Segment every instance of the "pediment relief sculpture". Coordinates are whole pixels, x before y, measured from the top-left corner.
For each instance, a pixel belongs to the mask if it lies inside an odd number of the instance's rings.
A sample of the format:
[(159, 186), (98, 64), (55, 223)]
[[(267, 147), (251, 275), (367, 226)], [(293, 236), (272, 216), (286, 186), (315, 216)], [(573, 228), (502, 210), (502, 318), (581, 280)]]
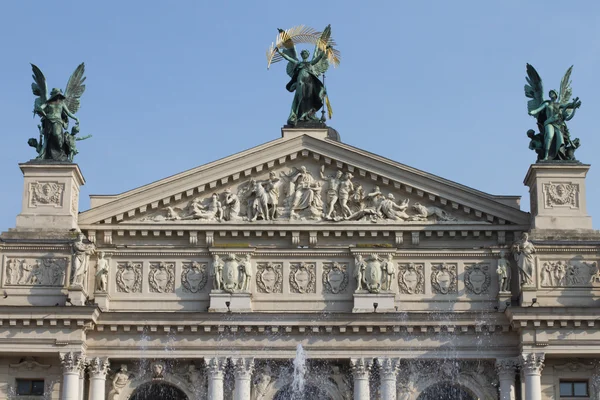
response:
[(356, 178), (351, 172), (339, 169), (329, 170), (323, 165), (307, 162), (280, 169), (268, 171), (259, 176), (253, 177), (211, 192), (205, 192), (169, 205), (132, 220), (123, 219), (123, 222), (171, 222), (180, 224), (199, 223), (248, 223), (282, 221), (286, 223), (293, 222), (334, 222), (354, 221), (359, 222), (417, 224), (428, 223), (477, 223), (490, 224), (488, 220), (476, 217), (459, 216), (456, 208), (446, 210), (443, 205), (428, 204), (429, 200), (414, 193), (401, 192), (398, 185), (382, 187), (376, 182), (372, 183), (361, 177)]

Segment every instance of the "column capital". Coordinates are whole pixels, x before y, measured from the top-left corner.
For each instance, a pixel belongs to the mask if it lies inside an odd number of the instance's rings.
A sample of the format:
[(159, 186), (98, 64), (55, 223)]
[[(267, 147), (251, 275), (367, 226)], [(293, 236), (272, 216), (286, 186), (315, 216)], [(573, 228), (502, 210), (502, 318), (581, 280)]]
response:
[(368, 379), (369, 373), (372, 366), (372, 359), (366, 358), (351, 358), (350, 363), (353, 376), (358, 379)]
[(63, 367), (63, 373), (70, 373), (79, 375), (85, 368), (86, 361), (84, 353), (79, 352), (68, 352), (64, 353), (59, 354), (62, 367)]
[(234, 374), (236, 379), (250, 379), (254, 368), (254, 357), (248, 358), (232, 358), (231, 361), (234, 367)]
[(380, 367), (380, 374), (383, 379), (395, 379), (398, 371), (400, 360), (399, 358), (378, 358), (377, 360)]
[(206, 366), (206, 370), (210, 379), (223, 379), (224, 369), (227, 362), (227, 358), (223, 357), (214, 357), (212, 358), (206, 358), (205, 360)]
[(97, 378), (106, 379), (109, 367), (109, 360), (106, 358), (95, 357), (88, 360), (88, 371), (90, 378)]
[(500, 358), (496, 359), (495, 366), (496, 371), (499, 376), (503, 374), (511, 374), (514, 376), (516, 370), (519, 366), (519, 357), (512, 357), (510, 358)]
[(545, 357), (545, 353), (527, 353), (521, 355), (521, 365), (522, 369), (525, 374), (535, 374), (539, 375), (542, 371), (544, 366)]

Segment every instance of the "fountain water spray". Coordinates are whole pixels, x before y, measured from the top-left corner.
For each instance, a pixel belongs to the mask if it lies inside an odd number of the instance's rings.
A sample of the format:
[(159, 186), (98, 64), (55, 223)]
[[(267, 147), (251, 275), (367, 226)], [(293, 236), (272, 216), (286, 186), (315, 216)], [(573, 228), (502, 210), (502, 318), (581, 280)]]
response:
[(292, 386), (292, 395), (291, 400), (300, 400), (304, 399), (305, 384), (306, 366), (306, 355), (303, 348), (301, 344), (298, 344), (296, 350), (296, 354), (295, 358), (293, 362), (294, 368)]

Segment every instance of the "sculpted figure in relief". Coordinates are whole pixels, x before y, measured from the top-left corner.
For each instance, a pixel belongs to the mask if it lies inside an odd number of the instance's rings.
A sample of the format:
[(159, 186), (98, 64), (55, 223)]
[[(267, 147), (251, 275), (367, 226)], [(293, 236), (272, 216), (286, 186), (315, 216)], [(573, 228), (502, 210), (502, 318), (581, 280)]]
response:
[(232, 193), (228, 187), (224, 193), (225, 197), (224, 202), (225, 206), (223, 212), (223, 219), (227, 221), (236, 221), (241, 219), (239, 215), (241, 206), (239, 198), (236, 194)]
[(397, 221), (402, 221), (410, 218), (405, 211), (408, 207), (409, 200), (405, 199), (400, 205), (395, 204), (395, 199), (393, 194), (389, 192), (387, 198), (381, 200), (377, 208), (377, 213), (382, 215), (384, 218), (391, 219)]
[(499, 279), (499, 292), (511, 292), (510, 286), (511, 278), (511, 270), (509, 261), (505, 257), (505, 251), (500, 251), (500, 258), (497, 264), (497, 272)]
[(206, 207), (201, 204), (201, 200), (198, 198), (193, 199), (189, 204), (187, 209), (188, 215), (181, 219), (195, 219), (215, 221), (220, 221), (222, 217), (222, 205), (218, 198), (218, 194), (213, 193), (209, 202)]
[(412, 220), (421, 221), (425, 221), (431, 216), (435, 217), (437, 221), (457, 221), (457, 219), (445, 211), (435, 206), (431, 206), (427, 207), (422, 205), (419, 203), (415, 203), (412, 208), (418, 213), (410, 218)]
[(95, 247), (93, 243), (83, 243), (85, 236), (80, 232), (77, 239), (72, 245), (73, 253), (73, 267), (74, 275), (73, 273), (72, 284), (75, 286), (83, 286), (84, 282), (84, 278), (87, 271), (88, 263), (89, 259), (89, 255), (93, 254)]
[(281, 184), (281, 179), (277, 178), (275, 172), (271, 171), (269, 174), (269, 179), (261, 182), (268, 196), (267, 202), (269, 209), (267, 213), (270, 219), (275, 219), (278, 217), (279, 195), (279, 188)]
[(246, 254), (244, 259), (240, 266), (241, 278), (242, 283), (241, 284), (241, 291), (246, 292), (250, 292), (250, 285), (252, 277), (252, 267), (250, 259), (250, 254)]
[(103, 293), (107, 293), (107, 286), (108, 276), (109, 270), (108, 261), (104, 258), (105, 254), (104, 252), (100, 252), (98, 257), (97, 264), (97, 268), (95, 276), (95, 288), (96, 292)]
[(366, 263), (364, 262), (363, 257), (362, 255), (357, 255), (355, 258), (355, 263), (354, 278), (356, 279), (357, 283), (357, 287), (356, 292), (362, 291), (363, 289), (362, 285), (363, 281), (363, 275), (366, 267)]
[(348, 202), (351, 194), (354, 190), (353, 184), (351, 180), (354, 176), (348, 172), (344, 174), (339, 186), (338, 196), (340, 200), (338, 200), (344, 217), (348, 217), (353, 214), (348, 206)]
[(533, 282), (534, 258), (535, 248), (529, 240), (529, 236), (528, 233), (522, 233), (521, 240), (513, 244), (512, 248), (513, 254), (518, 266), (521, 278), (521, 285), (526, 286), (533, 285), (534, 281)]
[(290, 179), (290, 186), (287, 194), (290, 196), (289, 207), (290, 219), (297, 219), (301, 217), (296, 212), (306, 210), (310, 210), (310, 216), (313, 218), (322, 214), (322, 202), (320, 193), (321, 189), (320, 182), (315, 181), (311, 174), (307, 170), (305, 166), (301, 166), (299, 170), (294, 170), (288, 175), (283, 174)]
[(338, 170), (335, 175), (325, 176), (324, 171), (324, 166), (321, 166), (320, 173), (321, 178), (326, 181), (327, 185), (326, 194), (327, 192), (326, 201), (326, 206), (327, 210), (324, 219), (332, 219), (332, 214), (334, 210), (335, 206), (338, 201), (338, 190), (339, 190), (342, 177), (342, 171)]
[(210, 275), (213, 279), (213, 289), (216, 290), (221, 290), (221, 278), (223, 267), (223, 263), (218, 255), (214, 255), (213, 257), (213, 261)]
[(267, 393), (267, 392), (272, 380), (272, 371), (267, 363), (257, 374), (256, 380), (254, 382), (254, 387), (256, 395), (256, 400), (262, 400)]
[(127, 367), (124, 363), (119, 370), (115, 375), (113, 379), (112, 384), (113, 390), (111, 391), (112, 399), (117, 399), (123, 389), (128, 384), (130, 377)]
[(392, 290), (392, 283), (395, 277), (397, 272), (393, 260), (393, 255), (389, 254), (386, 261), (384, 261), (382, 265), (383, 267), (383, 272), (385, 273), (383, 286), (383, 290), (390, 291)]

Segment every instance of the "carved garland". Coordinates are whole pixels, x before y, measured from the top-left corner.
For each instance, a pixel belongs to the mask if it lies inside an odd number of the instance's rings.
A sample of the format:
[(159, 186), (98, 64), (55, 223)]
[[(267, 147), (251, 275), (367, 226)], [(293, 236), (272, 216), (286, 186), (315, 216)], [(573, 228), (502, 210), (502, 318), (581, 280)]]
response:
[(33, 207), (49, 205), (56, 207), (62, 207), (62, 198), (64, 190), (64, 184), (53, 182), (36, 182), (34, 183), (30, 183), (30, 206)]
[(148, 275), (148, 280), (151, 292), (158, 293), (174, 293), (174, 283), (175, 279), (174, 277), (175, 263), (171, 262), (156, 262), (154, 263), (150, 263), (150, 267)]
[(117, 291), (127, 293), (141, 293), (142, 285), (142, 262), (124, 262), (122, 263), (118, 263), (116, 277)]
[(578, 208), (578, 200), (577, 195), (580, 187), (576, 184), (566, 183), (544, 183), (544, 190), (546, 194), (546, 208), (551, 208), (555, 206), (569, 206), (572, 208)]
[(197, 293), (203, 289), (206, 285), (208, 279), (207, 272), (207, 263), (189, 262), (183, 264), (183, 268), (181, 278), (181, 282), (183, 287), (183, 291), (189, 293)]
[(283, 282), (282, 263), (274, 263), (268, 262), (266, 263), (257, 263), (257, 273), (256, 280), (258, 292), (263, 293), (283, 293), (282, 281)]
[(491, 277), (489, 273), (489, 266), (484, 264), (477, 264), (465, 266), (465, 271), (464, 280), (465, 284), (466, 292), (472, 294), (487, 294), (491, 281)]
[(290, 263), (290, 272), (289, 279), (291, 291), (294, 293), (316, 293), (316, 275), (315, 273), (316, 267), (314, 263), (307, 263), (302, 262), (298, 263)]
[(432, 266), (431, 281), (433, 291), (437, 294), (448, 294), (457, 292), (457, 266), (452, 264), (441, 264)]
[(424, 264), (415, 264), (412, 263), (408, 264), (399, 264), (398, 284), (401, 294), (424, 294)]

